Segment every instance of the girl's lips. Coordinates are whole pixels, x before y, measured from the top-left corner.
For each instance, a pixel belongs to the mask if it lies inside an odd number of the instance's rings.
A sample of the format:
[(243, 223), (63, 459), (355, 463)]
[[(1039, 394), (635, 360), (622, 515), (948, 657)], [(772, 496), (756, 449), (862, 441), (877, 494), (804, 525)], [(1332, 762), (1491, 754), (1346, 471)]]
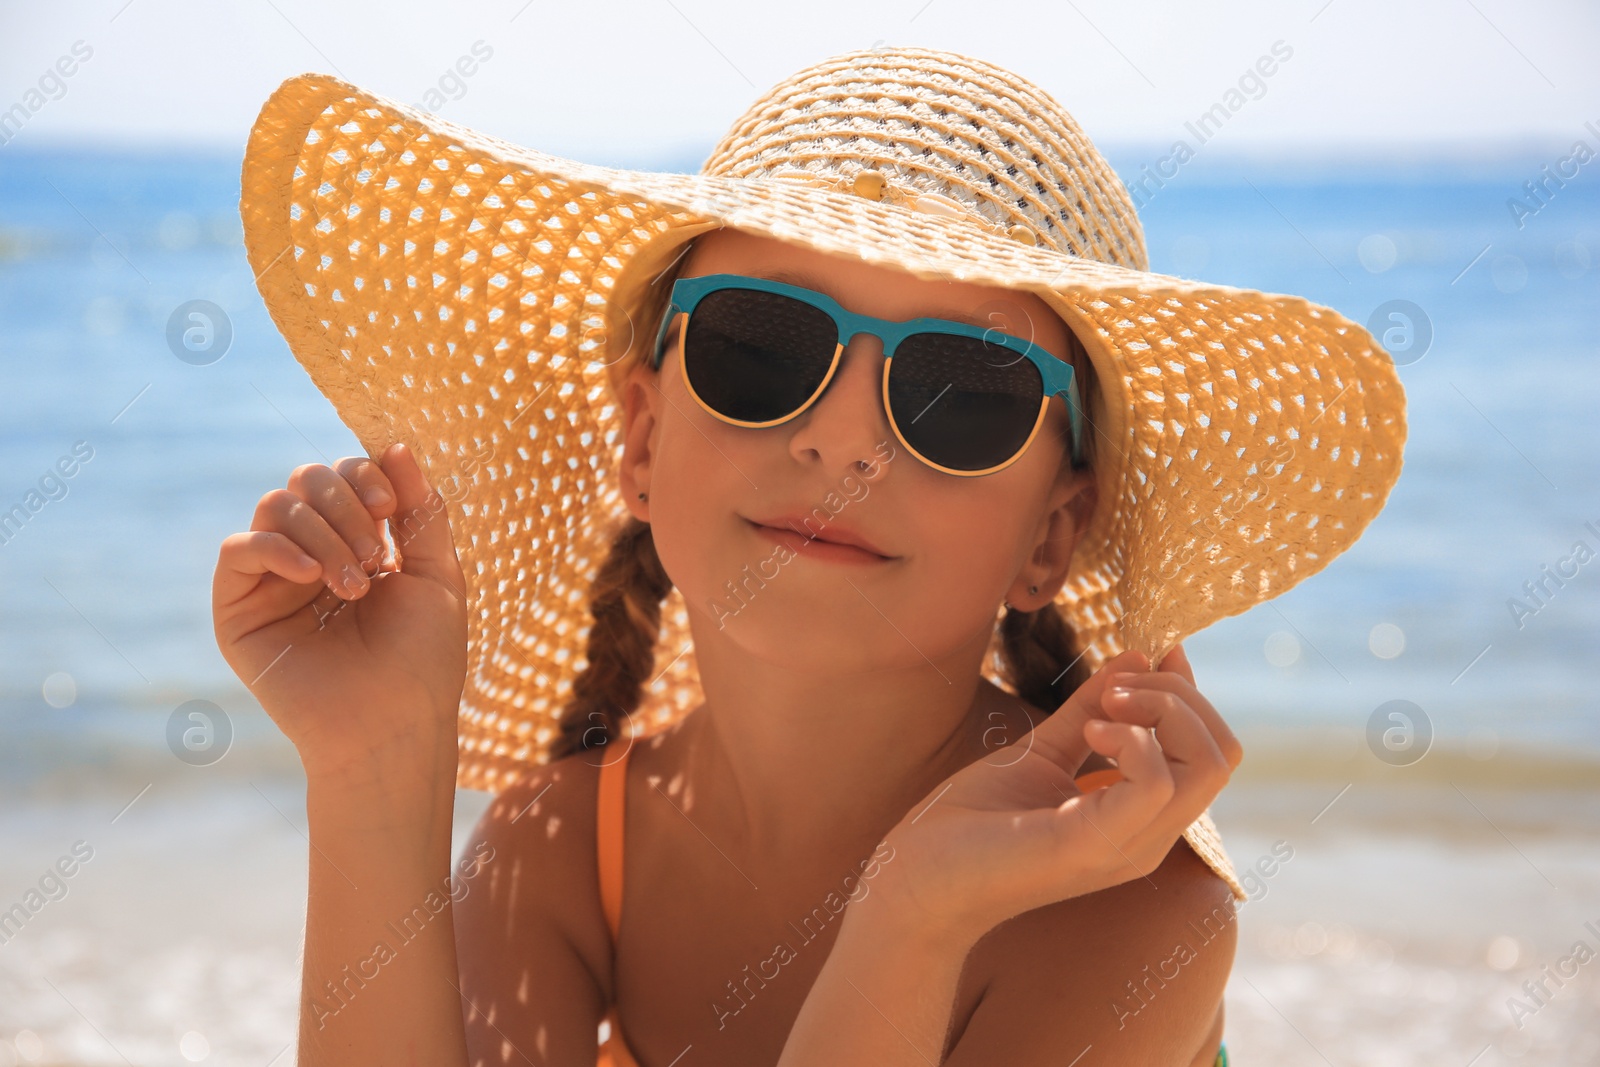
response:
[(781, 529), (750, 522), (756, 534), (771, 543), (785, 545), (801, 556), (829, 562), (861, 564), (878, 564), (891, 562), (890, 557), (884, 557), (857, 547), (808, 538), (789, 529)]

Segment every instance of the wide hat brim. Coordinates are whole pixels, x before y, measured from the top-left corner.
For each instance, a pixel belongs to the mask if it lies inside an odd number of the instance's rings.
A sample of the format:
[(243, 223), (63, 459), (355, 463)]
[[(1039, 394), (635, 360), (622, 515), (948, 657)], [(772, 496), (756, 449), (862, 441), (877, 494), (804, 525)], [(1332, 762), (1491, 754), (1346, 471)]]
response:
[[(446, 497), (457, 487), (451, 519), (471, 598), (469, 670), (461, 710), (461, 786), (495, 791), (530, 764), (543, 762), (583, 655), (589, 585), (625, 512), (615, 479), (622, 421), (613, 389), (625, 369), (646, 356), (651, 325), (634, 322), (639, 295), (684, 239), (726, 225), (927, 277), (1029, 290), (1043, 298), (1083, 342), (1101, 388), (1095, 423), (1099, 503), (1058, 602), (1092, 668), (1127, 647), (1158, 658), (1186, 636), (1274, 596), (1319, 571), (1357, 538), (1381, 508), (1400, 471), (1405, 428), (1403, 392), (1392, 361), (1360, 324), (1304, 299), (1135, 270), (1021, 243), (972, 222), (795, 183), (600, 167), (510, 144), (318, 73), (287, 79), (262, 107), (244, 154), (241, 204), (247, 253), (266, 305), (297, 359), (372, 456), (404, 440)], [(657, 673), (634, 726), (649, 733), (691, 709), (699, 696), (685, 603), (675, 589), (665, 605)], [(1204, 849), (1209, 818), (1188, 839)]]

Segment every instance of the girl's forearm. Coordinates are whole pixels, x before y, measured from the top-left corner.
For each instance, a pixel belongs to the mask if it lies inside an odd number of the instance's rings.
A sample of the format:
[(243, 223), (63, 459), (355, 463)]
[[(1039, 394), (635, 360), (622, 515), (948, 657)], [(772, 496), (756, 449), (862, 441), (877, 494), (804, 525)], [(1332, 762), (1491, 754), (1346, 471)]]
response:
[(467, 1060), (450, 897), (451, 838), (456, 752), (453, 736), (419, 752), (374, 756), (358, 773), (308, 776), (307, 809), (311, 844), (298, 1058), (301, 1067), (328, 1067), (358, 1063), (398, 1067), (465, 1067)]
[(936, 937), (905, 923), (892, 898), (876, 892), (847, 907), (837, 939), (795, 1021), (778, 1067), (927, 1067), (942, 1061), (961, 971), (977, 937)]

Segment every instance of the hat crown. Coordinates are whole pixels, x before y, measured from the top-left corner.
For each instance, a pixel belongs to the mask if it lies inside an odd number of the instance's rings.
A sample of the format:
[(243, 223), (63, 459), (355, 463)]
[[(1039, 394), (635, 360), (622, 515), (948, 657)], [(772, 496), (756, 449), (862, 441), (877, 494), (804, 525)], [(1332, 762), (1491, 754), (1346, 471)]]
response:
[(704, 175), (753, 179), (796, 178), (934, 213), (964, 216), (987, 228), (1056, 251), (1138, 270), (1149, 269), (1142, 228), (1124, 185), (1071, 116), (1048, 93), (1012, 72), (969, 57), (930, 49), (863, 49), (835, 56), (790, 76), (755, 101), (734, 123), (700, 168)]

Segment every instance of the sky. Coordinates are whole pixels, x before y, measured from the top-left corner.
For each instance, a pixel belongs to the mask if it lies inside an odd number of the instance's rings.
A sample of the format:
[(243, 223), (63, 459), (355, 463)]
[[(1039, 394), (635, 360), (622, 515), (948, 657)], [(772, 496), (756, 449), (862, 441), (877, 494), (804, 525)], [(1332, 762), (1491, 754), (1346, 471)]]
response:
[(833, 54), (880, 45), (913, 45), (959, 52), (1009, 68), (1053, 95), (1107, 154), (1125, 145), (1164, 146), (1187, 134), (1185, 124), (1238, 88), (1237, 108), (1206, 150), (1214, 156), (1379, 160), (1429, 154), (1492, 156), (1510, 151), (1555, 160), (1581, 138), (1599, 147), (1600, 85), (1600, 7), (1591, 0), (1251, 0), (1199, 3), (1078, 0), (975, 6), (954, 1), (761, 3), (739, 0), (644, 0), (623, 4), (533, 0), (440, 3), (415, 0), (94, 0), (45, 4), (0, 0), (0, 109), (10, 109), (14, 128), (0, 128), (0, 167), (10, 145), (182, 145), (240, 152), (258, 107), (284, 77), (317, 70), (498, 136), (562, 156), (603, 164), (693, 170), (749, 104), (776, 82)]

